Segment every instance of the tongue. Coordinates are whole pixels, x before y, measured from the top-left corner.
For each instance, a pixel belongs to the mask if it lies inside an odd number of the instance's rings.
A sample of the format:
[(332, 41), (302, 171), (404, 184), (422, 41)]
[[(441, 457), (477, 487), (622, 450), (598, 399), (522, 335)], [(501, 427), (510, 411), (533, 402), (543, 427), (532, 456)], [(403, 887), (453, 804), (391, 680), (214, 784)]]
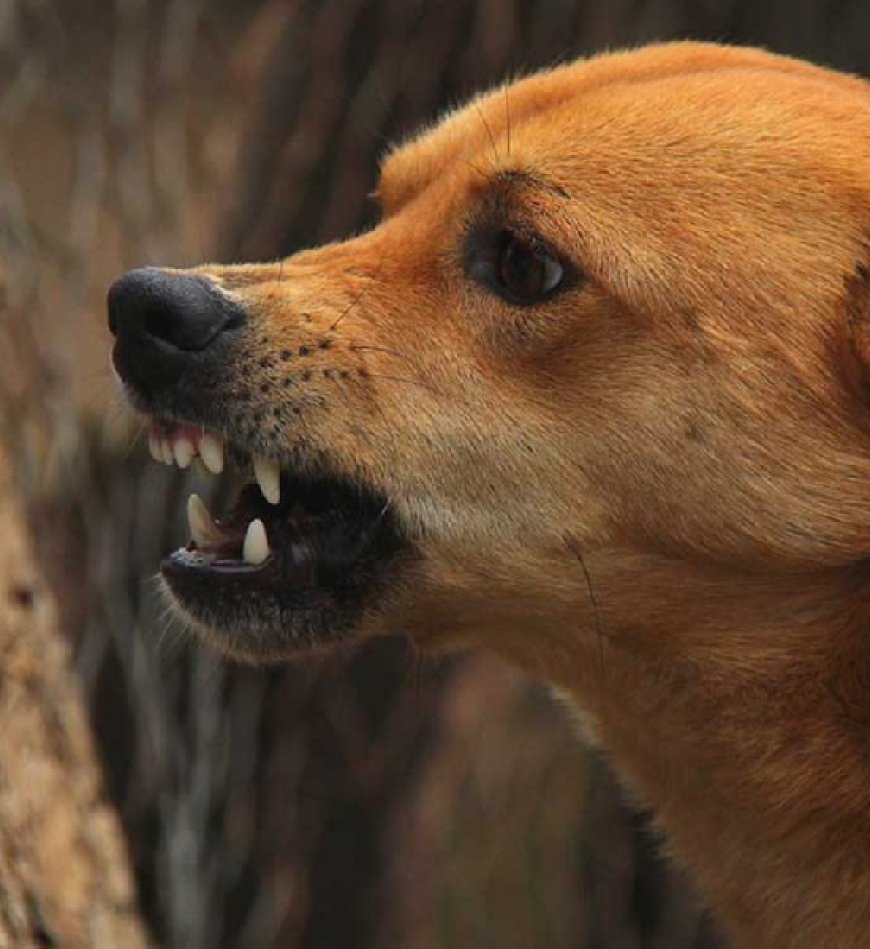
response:
[(191, 537), (199, 549), (218, 547), (225, 539), (223, 533), (211, 516), (210, 512), (199, 496), (195, 493), (190, 495), (187, 506), (187, 514), (189, 530)]
[(195, 549), (216, 559), (242, 560), (252, 565), (259, 565), (267, 559), (270, 552), (264, 523), (259, 517), (252, 520), (243, 534), (240, 528), (233, 525), (218, 524), (212, 517), (206, 506), (198, 495), (192, 494), (188, 499), (187, 512), (189, 530)]

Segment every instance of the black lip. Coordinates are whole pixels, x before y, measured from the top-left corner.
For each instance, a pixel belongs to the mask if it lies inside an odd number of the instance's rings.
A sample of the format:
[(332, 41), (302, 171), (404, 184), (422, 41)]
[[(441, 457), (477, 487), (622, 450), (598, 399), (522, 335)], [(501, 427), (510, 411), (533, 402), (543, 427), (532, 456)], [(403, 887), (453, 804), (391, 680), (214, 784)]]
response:
[(239, 604), (233, 603), (234, 598), (255, 596), (273, 599), (282, 610), (314, 609), (329, 597), (329, 584), (314, 581), (310, 571), (293, 578), (280, 569), (273, 558), (258, 567), (235, 561), (225, 561), (212, 564), (198, 564), (191, 561), (187, 549), (171, 553), (161, 564), (162, 575), (183, 607), (198, 611), (199, 599), (208, 598), (210, 611), (223, 610), (226, 614), (223, 622), (216, 625), (229, 625)]
[(287, 654), (299, 648), (333, 640), (352, 630), (365, 610), (372, 607), (393, 583), (411, 554), (411, 546), (386, 497), (364, 484), (335, 477), (304, 478), (285, 474), (282, 478), (282, 496), (288, 500), (278, 507), (267, 504), (256, 485), (246, 486), (226, 524), (239, 532), (254, 517), (260, 517), (266, 526), (272, 553), (262, 565), (251, 566), (230, 555), (211, 562), (192, 546), (169, 554), (160, 567), (165, 582), (181, 610), (234, 652), (259, 658)]

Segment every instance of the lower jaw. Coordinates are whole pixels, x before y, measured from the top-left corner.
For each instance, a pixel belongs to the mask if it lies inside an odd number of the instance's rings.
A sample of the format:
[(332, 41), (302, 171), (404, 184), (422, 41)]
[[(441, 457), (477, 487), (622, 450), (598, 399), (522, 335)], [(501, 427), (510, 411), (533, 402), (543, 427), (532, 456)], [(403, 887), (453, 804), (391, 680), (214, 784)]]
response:
[(278, 591), (250, 586), (243, 571), (228, 571), (219, 583), (196, 576), (196, 570), (180, 568), (173, 555), (163, 562), (162, 573), (164, 588), (174, 609), (217, 649), (233, 657), (255, 661), (275, 661), (325, 647), (332, 647), (348, 639), (357, 624), (360, 610), (340, 602), (329, 592), (316, 587)]

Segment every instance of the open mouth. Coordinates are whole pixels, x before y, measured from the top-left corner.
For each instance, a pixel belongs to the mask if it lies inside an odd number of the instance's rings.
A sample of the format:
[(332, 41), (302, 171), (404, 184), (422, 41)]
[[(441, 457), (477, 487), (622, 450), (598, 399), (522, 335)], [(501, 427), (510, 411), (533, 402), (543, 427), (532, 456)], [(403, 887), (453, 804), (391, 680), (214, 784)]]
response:
[(246, 654), (282, 654), (302, 641), (307, 645), (349, 631), (385, 581), (391, 567), (406, 546), (387, 498), (368, 486), (336, 476), (309, 476), (285, 469), (277, 459), (247, 454), (245, 450), (197, 427), (152, 421), (149, 433), (149, 449), (156, 460), (186, 468), (198, 457), (207, 470), (218, 475), (227, 463), (253, 475), (229, 512), (216, 519), (197, 495), (190, 495), (187, 508), (190, 542), (167, 557), (162, 564), (162, 576), (181, 609), (208, 632), (222, 637), (228, 650)]

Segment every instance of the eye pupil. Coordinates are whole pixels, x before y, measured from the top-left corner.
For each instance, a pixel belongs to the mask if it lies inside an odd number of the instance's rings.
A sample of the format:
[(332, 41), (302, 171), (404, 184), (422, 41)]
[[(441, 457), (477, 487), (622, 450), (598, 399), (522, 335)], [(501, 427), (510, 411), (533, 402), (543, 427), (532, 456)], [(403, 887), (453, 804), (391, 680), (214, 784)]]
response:
[(498, 260), (498, 277), (505, 289), (516, 298), (524, 302), (532, 302), (543, 297), (557, 286), (562, 277), (562, 266), (547, 253), (528, 246), (515, 238), (509, 237), (502, 247)]

